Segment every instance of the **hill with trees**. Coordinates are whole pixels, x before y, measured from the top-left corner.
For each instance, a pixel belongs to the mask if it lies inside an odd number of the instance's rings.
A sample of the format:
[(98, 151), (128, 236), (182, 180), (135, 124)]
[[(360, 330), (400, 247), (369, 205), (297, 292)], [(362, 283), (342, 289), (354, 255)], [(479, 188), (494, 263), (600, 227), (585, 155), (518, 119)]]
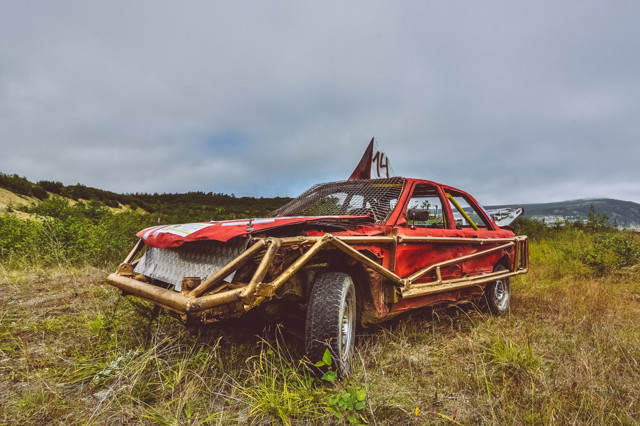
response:
[(606, 216), (605, 220), (608, 225), (624, 228), (640, 229), (640, 204), (634, 202), (605, 198), (597, 199), (585, 199), (571, 200), (559, 202), (513, 205), (487, 206), (487, 208), (524, 207), (524, 216), (531, 219), (542, 221), (551, 224), (568, 221), (573, 222), (580, 221), (585, 222), (589, 219), (590, 215)]
[(26, 197), (33, 202), (31, 206), (10, 205), (9, 209), (21, 210), (31, 214), (39, 209), (33, 203), (57, 196), (67, 199), (73, 204), (78, 202), (96, 207), (104, 206), (115, 209), (138, 210), (142, 213), (151, 213), (168, 222), (174, 222), (217, 220), (239, 217), (257, 217), (264, 216), (288, 202), (291, 198), (281, 197), (238, 197), (221, 193), (194, 191), (183, 193), (156, 193), (152, 194), (138, 193), (121, 194), (87, 186), (82, 184), (66, 185), (57, 181), (42, 180), (35, 183), (22, 176), (0, 173), (0, 187), (18, 195)]

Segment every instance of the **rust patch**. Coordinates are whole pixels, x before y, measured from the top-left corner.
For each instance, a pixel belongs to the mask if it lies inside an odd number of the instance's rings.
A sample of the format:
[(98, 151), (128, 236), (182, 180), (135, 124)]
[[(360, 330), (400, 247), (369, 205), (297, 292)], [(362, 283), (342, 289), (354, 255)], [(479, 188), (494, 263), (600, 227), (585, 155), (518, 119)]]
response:
[(442, 293), (437, 293), (420, 297), (404, 299), (394, 304), (391, 310), (391, 314), (403, 312), (417, 308), (443, 304), (443, 303), (456, 304), (462, 302), (466, 302), (482, 296), (484, 289), (482, 286), (474, 286), (457, 290), (453, 290)]

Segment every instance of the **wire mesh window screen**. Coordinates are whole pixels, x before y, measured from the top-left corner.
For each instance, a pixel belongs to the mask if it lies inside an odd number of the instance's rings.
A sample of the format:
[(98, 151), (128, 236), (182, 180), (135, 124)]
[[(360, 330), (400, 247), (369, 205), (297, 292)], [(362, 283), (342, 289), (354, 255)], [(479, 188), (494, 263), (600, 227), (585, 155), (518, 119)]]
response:
[(270, 216), (322, 216), (345, 215), (369, 215), (378, 223), (384, 222), (396, 205), (404, 187), (405, 179), (401, 178), (344, 181), (334, 182), (316, 185), (287, 204), (271, 213)]

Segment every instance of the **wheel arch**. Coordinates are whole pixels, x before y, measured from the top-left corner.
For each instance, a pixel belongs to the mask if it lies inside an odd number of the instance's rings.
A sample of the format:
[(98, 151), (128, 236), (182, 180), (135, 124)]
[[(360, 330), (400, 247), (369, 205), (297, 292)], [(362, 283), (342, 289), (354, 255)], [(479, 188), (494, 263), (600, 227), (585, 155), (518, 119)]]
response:
[(504, 254), (494, 265), (493, 271), (495, 271), (501, 266), (511, 271), (512, 270), (511, 265), (512, 264), (510, 256), (508, 254)]
[[(314, 274), (316, 277), (319, 273), (326, 272), (340, 272), (348, 274), (353, 281), (356, 292), (357, 316), (359, 325), (362, 325), (363, 314), (370, 311), (375, 312), (374, 297), (372, 290), (371, 279), (369, 273), (363, 264), (347, 254), (337, 249), (324, 253), (324, 259), (328, 265), (323, 269)], [(360, 250), (360, 253), (375, 261), (379, 260), (370, 250)], [(307, 291), (307, 298), (310, 296), (312, 284)]]

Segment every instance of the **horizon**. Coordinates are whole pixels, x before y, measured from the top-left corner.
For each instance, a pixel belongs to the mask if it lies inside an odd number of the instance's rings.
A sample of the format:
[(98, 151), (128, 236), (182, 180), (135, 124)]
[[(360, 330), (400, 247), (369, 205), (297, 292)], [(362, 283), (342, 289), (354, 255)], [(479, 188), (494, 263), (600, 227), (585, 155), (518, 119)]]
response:
[[(58, 182), (63, 184), (65, 187), (78, 185), (103, 191), (113, 192), (118, 195), (156, 195), (182, 194), (195, 193), (202, 193), (206, 195), (219, 195), (237, 198), (295, 198), (303, 193), (304, 190), (293, 196), (275, 195), (271, 196), (257, 195), (259, 196), (230, 193), (196, 190), (187, 190), (183, 192), (128, 192), (121, 193), (87, 185), (79, 182), (74, 184), (69, 185), (55, 179), (41, 179), (40, 181)], [(628, 202), (640, 205), (640, 202), (608, 197), (584, 198), (561, 200), (554, 201), (532, 202), (498, 203), (487, 204), (476, 198), (473, 193), (470, 193), (481, 205), (488, 208), (495, 207), (504, 207), (511, 206), (545, 204), (563, 203), (583, 201), (587, 201), (610, 200), (615, 201)], [(39, 181), (34, 181), (25, 176), (17, 176), (24, 178), (35, 185)], [(11, 175), (15, 175), (4, 172), (0, 169), (0, 174)], [(457, 188), (467, 192), (463, 188)], [(393, 176), (396, 177), (403, 177), (401, 176)], [(317, 182), (320, 183), (327, 183), (325, 182)]]

